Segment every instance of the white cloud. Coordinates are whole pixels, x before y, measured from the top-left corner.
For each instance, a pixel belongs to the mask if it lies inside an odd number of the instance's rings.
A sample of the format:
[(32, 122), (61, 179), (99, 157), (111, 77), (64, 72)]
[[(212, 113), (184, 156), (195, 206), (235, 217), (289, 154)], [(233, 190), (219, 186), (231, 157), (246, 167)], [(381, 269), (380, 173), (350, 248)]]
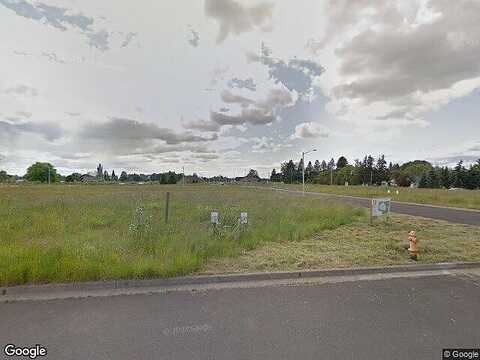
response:
[(306, 122), (300, 124), (295, 127), (295, 132), (291, 135), (291, 139), (296, 139), (317, 138), (325, 138), (329, 136), (330, 132), (328, 128), (323, 125), (313, 122)]
[(424, 114), (447, 104), (453, 99), (467, 95), (480, 86), (480, 24), (477, 20), (480, 16), (480, 3), (467, 0), (451, 1), (440, 0), (419, 2), (367, 1), (350, 3), (343, 1), (330, 2), (327, 8), (330, 24), (322, 40), (310, 42), (320, 56), (333, 58), (331, 63), (339, 65), (328, 69), (329, 74), (321, 86), (331, 99), (331, 103), (327, 107), (338, 119), (363, 126), (376, 126), (375, 118), (387, 121), (392, 125), (414, 125), (425, 126)]

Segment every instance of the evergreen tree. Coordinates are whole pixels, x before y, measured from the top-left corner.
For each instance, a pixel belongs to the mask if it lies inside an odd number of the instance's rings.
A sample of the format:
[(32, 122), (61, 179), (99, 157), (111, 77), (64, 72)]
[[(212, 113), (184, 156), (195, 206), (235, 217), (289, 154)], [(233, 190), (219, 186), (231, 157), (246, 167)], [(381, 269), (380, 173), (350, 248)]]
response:
[(429, 181), (428, 175), (427, 173), (423, 173), (421, 176), (420, 180), (418, 184), (418, 187), (421, 188), (427, 188), (429, 184), (430, 179)]
[(319, 175), (319, 174), (321, 170), (321, 166), (319, 160), (316, 160), (314, 166), (313, 172), (315, 176)]
[(103, 180), (106, 181), (110, 181), (110, 177), (107, 170), (105, 170), (103, 176)]
[(314, 173), (314, 169), (312, 164), (311, 161), (309, 161), (305, 170), (305, 181), (308, 181), (312, 179)]
[(122, 182), (126, 182), (128, 180), (128, 176), (126, 172), (124, 171), (122, 171), (119, 179)]
[(118, 181), (118, 179), (116, 175), (114, 170), (112, 170), (111, 179), (113, 181)]
[(296, 168), (294, 163), (293, 160), (289, 160), (288, 162), (282, 163), (281, 167), (283, 179), (284, 183), (293, 183), (296, 179)]
[(454, 169), (454, 186), (458, 188), (462, 188), (464, 186), (466, 169), (463, 165), (463, 160), (462, 160), (457, 163), (457, 164)]
[(104, 173), (103, 172), (103, 167), (101, 163), (97, 166), (97, 179), (99, 180), (103, 180)]
[(449, 188), (451, 187), (452, 183), (452, 175), (448, 167), (444, 166), (446, 167), (441, 168), (440, 173), (440, 186), (448, 189)]
[(322, 160), (321, 167), (321, 171), (326, 171), (328, 166), (327, 165), (326, 161), (324, 160)]
[(303, 159), (300, 159), (300, 160), (296, 169), (296, 181), (298, 182), (302, 182), (302, 173), (304, 169), (304, 164)]
[(168, 184), (176, 184), (177, 182), (177, 177), (175, 172), (169, 171), (168, 174), (168, 181), (167, 179)]
[(465, 187), (468, 189), (476, 189), (480, 187), (480, 162), (470, 166), (468, 171), (465, 175)]
[(4, 170), (0, 171), (0, 182), (6, 182), (9, 177), (9, 176), (6, 171), (2, 171)]
[(277, 176), (276, 169), (274, 168), (271, 173), (270, 179), (272, 182), (276, 182), (277, 180)]
[(342, 168), (348, 165), (348, 159), (347, 161), (346, 157), (342, 156), (338, 159), (336, 166), (337, 170)]
[(329, 170), (329, 171), (334, 169), (335, 167), (335, 161), (332, 157), (331, 159), (327, 165), (327, 170)]
[(386, 183), (389, 179), (389, 172), (387, 167), (387, 163), (385, 159), (385, 156), (382, 154), (378, 159), (376, 165), (374, 169), (374, 181), (376, 184), (380, 184), (385, 181)]
[(438, 169), (436, 169), (432, 168), (427, 174), (428, 174), (428, 187), (431, 188), (439, 188), (440, 186), (440, 177), (438, 173)]

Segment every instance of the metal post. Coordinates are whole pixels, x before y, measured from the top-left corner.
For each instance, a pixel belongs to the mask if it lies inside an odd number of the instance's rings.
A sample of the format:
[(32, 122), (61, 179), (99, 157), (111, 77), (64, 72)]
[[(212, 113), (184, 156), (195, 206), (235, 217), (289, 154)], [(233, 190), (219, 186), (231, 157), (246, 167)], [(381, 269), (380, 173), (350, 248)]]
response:
[(304, 172), (305, 167), (304, 162), (305, 162), (304, 158), (305, 152), (302, 152), (302, 180), (303, 190), (302, 192), (304, 196), (305, 194), (305, 170)]
[(373, 225), (373, 198), (370, 202), (370, 225)]
[(167, 192), (166, 195), (166, 199), (165, 216), (165, 223), (168, 223), (169, 213), (170, 197), (170, 192)]

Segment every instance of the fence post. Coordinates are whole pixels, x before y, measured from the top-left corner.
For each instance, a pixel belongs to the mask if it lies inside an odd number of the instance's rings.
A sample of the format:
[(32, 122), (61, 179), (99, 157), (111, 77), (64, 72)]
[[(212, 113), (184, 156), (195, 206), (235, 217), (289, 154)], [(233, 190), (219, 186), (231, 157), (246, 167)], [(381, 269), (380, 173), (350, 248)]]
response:
[(165, 223), (168, 223), (169, 213), (170, 197), (170, 192), (167, 192), (166, 194), (166, 198), (165, 215)]

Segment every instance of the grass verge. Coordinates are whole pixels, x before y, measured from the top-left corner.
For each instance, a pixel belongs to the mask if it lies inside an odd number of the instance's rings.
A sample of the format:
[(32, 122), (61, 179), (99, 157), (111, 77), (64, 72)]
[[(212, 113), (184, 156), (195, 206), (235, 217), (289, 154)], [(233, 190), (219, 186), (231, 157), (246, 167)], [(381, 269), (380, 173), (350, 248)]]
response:
[(324, 231), (306, 240), (289, 242), (266, 243), (257, 249), (247, 252), (236, 258), (213, 259), (202, 271), (206, 273), (250, 272), (265, 271), (293, 271), (301, 269), (319, 269), (366, 266), (377, 266), (398, 265), (412, 263), (404, 246), (408, 243), (407, 239), (409, 230), (416, 230), (419, 241), (420, 251), (418, 263), (430, 263), (464, 261), (480, 261), (480, 227), (455, 224), (446, 222), (403, 215), (393, 215), (387, 223), (382, 220), (376, 220), (372, 227), (364, 221), (347, 224), (339, 228)]

